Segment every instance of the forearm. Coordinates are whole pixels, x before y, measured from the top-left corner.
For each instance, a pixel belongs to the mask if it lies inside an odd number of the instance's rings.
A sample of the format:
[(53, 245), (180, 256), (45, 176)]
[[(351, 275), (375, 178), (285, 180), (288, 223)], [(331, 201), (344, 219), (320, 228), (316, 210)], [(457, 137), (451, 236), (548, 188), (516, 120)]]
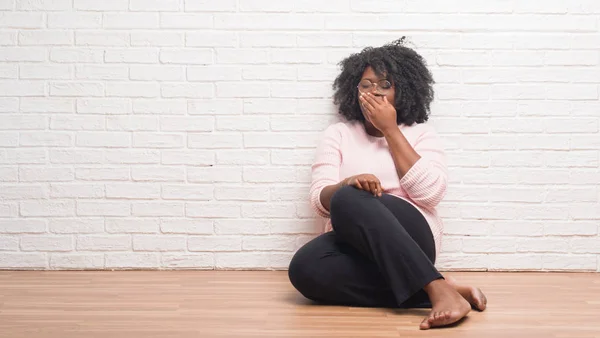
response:
[(414, 149), (402, 133), (398, 128), (394, 128), (389, 131), (384, 132), (384, 136), (388, 144), (396, 169), (399, 178), (402, 178), (421, 157)]
[(320, 201), (324, 208), (329, 211), (330, 210), (330, 206), (331, 198), (335, 192), (341, 188), (345, 185), (345, 180), (336, 184), (327, 186), (323, 189), (322, 190), (320, 194)]

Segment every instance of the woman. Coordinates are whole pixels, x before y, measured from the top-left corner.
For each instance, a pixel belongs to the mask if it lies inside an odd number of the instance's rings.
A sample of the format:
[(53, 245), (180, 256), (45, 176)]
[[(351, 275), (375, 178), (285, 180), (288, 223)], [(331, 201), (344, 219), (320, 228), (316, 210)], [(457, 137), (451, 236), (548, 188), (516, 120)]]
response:
[(455, 323), (468, 314), (472, 307), (482, 311), (486, 306), (486, 298), (479, 289), (458, 284), (453, 280), (445, 279), (434, 267), (435, 258), (439, 255), (443, 224), (435, 209), (446, 192), (447, 172), (443, 148), (434, 129), (426, 124), (433, 95), (433, 78), (422, 57), (411, 49), (404, 46), (402, 39), (378, 48), (367, 48), (341, 61), (341, 72), (334, 82), (334, 101), (339, 107), (339, 112), (347, 121), (328, 126), (317, 150), (316, 160), (312, 168), (311, 203), (318, 214), (329, 219), (326, 232), (300, 248), (290, 263), (289, 277), (295, 288), (307, 298), (329, 304), (376, 307), (432, 307), (432, 312), (420, 324), (421, 330)]

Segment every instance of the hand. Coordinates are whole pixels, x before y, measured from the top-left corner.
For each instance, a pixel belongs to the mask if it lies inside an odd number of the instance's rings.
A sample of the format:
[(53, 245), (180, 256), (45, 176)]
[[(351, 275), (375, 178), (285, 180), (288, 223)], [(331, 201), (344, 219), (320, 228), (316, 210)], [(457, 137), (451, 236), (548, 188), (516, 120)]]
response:
[(382, 195), (383, 189), (379, 180), (377, 177), (371, 174), (362, 174), (346, 178), (343, 182), (343, 186), (353, 186), (359, 189), (372, 193), (376, 196), (381, 197)]
[(398, 128), (397, 119), (397, 112), (393, 105), (389, 103), (386, 96), (383, 96), (383, 99), (377, 99), (374, 95), (369, 92), (365, 93), (361, 93), (359, 99), (362, 106), (363, 106), (366, 116), (373, 125), (376, 128), (385, 134), (388, 131)]

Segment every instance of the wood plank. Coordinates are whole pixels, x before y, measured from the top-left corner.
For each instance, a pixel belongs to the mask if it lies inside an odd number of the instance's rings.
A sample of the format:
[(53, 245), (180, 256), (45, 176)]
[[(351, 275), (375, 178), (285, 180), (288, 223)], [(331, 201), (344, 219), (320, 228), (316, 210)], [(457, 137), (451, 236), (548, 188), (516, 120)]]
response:
[(0, 275), (0, 337), (58, 337), (62, 338), (85, 337), (360, 337), (600, 337), (600, 273), (509, 273), (453, 272), (448, 274), (464, 282), (481, 287), (489, 298), (489, 309), (482, 313), (473, 312), (458, 326), (421, 332), (417, 326), (428, 311), (424, 309), (386, 309), (315, 305), (298, 294), (290, 284), (285, 271), (2, 271)]

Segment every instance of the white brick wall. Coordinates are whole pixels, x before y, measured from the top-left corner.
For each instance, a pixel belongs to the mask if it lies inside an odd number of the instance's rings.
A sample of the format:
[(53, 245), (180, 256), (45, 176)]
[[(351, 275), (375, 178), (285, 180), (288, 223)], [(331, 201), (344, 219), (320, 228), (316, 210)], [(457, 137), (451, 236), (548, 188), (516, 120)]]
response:
[(167, 269), (286, 268), (295, 250), (312, 238), (321, 225), (306, 203), (312, 157), (322, 129), (337, 119), (330, 97), (338, 60), (369, 45), (379, 45), (404, 35), (427, 60), (438, 84), (431, 120), (444, 139), (449, 159), (451, 184), (440, 210), (447, 228), (439, 265), (442, 269), (497, 270), (600, 270), (600, 53), (600, 4), (589, 0), (523, 1), (491, 1), (269, 0), (0, 0), (0, 269), (113, 269), (136, 268)]

